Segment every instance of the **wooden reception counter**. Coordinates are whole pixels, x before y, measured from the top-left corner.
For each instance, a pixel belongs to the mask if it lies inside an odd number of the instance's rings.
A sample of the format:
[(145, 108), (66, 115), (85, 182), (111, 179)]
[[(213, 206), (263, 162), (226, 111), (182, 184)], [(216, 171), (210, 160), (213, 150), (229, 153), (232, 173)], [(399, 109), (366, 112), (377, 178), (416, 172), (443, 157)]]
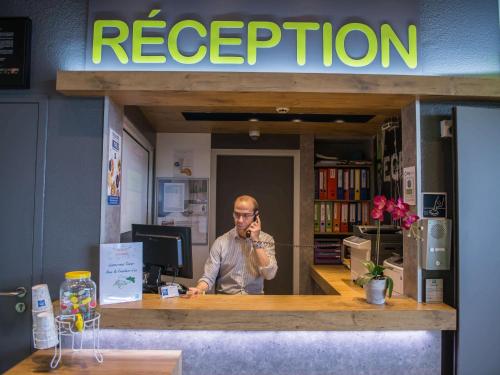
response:
[[(160, 299), (158, 295), (145, 294), (142, 301), (101, 306), (102, 319), (101, 328), (127, 329), (202, 330), (263, 330), (346, 331), (401, 330), (456, 330), (456, 310), (444, 304), (420, 304), (409, 298), (396, 298), (388, 299), (386, 304), (381, 306), (367, 304), (362, 290), (344, 283), (340, 267), (336, 276), (322, 282), (331, 284), (338, 294), (330, 295), (203, 295), (164, 299)], [(321, 277), (316, 273), (315, 280)]]

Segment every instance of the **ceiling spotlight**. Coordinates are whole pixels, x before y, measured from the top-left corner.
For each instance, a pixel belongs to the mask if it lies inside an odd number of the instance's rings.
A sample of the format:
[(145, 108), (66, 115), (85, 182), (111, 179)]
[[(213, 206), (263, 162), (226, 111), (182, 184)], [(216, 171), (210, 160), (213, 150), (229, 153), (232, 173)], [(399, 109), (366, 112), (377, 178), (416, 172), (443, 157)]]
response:
[(290, 121), (297, 123), (302, 122), (302, 119), (298, 118), (295, 118)]
[(249, 118), (249, 120), (247, 121), (253, 122), (257, 122), (260, 120), (257, 118)]
[(336, 123), (340, 124), (346, 122), (342, 119), (336, 119), (335, 122)]
[(249, 136), (252, 141), (257, 141), (259, 139), (260, 135), (260, 131), (257, 129), (255, 130), (249, 130)]
[(281, 114), (285, 114), (289, 112), (290, 109), (287, 107), (276, 107), (276, 112)]

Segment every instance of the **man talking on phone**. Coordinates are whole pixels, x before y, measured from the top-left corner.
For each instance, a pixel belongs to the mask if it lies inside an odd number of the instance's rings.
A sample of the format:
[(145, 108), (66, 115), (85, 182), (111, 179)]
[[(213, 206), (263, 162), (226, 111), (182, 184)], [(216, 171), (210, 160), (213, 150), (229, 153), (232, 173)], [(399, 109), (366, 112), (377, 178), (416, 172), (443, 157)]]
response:
[(190, 288), (190, 292), (194, 294), (202, 293), (215, 287), (215, 292), (223, 294), (263, 294), (264, 279), (269, 280), (274, 278), (278, 269), (275, 254), (274, 238), (261, 230), (261, 221), (259, 215), (259, 208), (256, 199), (248, 195), (243, 195), (236, 198), (234, 205), (233, 215), (235, 227), (215, 240), (210, 250), (209, 256), (205, 264), (204, 273), (198, 282), (196, 288)]

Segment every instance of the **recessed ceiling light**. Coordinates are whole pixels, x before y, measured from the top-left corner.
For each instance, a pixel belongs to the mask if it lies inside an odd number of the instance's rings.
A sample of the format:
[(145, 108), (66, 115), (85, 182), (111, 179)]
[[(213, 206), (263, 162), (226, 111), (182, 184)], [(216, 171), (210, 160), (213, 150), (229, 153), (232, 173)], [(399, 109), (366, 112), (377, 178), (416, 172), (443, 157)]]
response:
[(257, 122), (260, 120), (257, 118), (249, 118), (249, 120), (247, 121), (253, 122)]
[(364, 123), (373, 119), (375, 115), (356, 115), (334, 114), (295, 113), (278, 113), (274, 112), (256, 113), (257, 112), (239, 113), (213, 112), (209, 113), (191, 112), (182, 112), (185, 120), (190, 121), (243, 121), (247, 122), (251, 119), (257, 119), (251, 121), (274, 122), (290, 122), (295, 119), (299, 119), (306, 123), (342, 123), (342, 119), (344, 124), (351, 123)]
[(339, 123), (340, 124), (346, 122), (342, 119), (337, 119), (336, 118), (335, 123)]
[(299, 118), (295, 118), (290, 121), (297, 123), (300, 122), (302, 122), (302, 119)]

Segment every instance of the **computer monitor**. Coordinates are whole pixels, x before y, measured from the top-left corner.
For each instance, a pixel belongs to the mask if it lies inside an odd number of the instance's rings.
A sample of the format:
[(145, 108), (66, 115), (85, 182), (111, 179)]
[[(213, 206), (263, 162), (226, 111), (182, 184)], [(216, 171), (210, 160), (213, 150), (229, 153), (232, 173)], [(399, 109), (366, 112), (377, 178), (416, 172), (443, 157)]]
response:
[(193, 279), (193, 274), (191, 240), (191, 227), (151, 225), (132, 224), (132, 242), (143, 242), (143, 263), (146, 269), (155, 266), (161, 268), (161, 274)]

